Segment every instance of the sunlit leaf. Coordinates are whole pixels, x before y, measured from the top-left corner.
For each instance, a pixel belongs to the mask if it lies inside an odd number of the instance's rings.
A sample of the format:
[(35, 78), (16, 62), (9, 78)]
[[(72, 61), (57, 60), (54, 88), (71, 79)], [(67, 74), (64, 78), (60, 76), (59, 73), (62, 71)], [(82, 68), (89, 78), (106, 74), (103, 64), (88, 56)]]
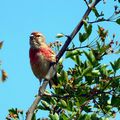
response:
[(67, 104), (65, 100), (61, 99), (58, 104), (60, 106), (58, 107), (66, 108), (67, 106)]
[(67, 51), (65, 58), (66, 56), (66, 58), (70, 58), (76, 55), (81, 55), (82, 52), (79, 50), (78, 49), (71, 51)]
[(59, 117), (57, 113), (53, 114), (50, 114), (49, 116), (51, 120), (59, 120)]
[(82, 74), (83, 76), (88, 74), (92, 72), (93, 67), (86, 67), (88, 68), (84, 69)]
[(49, 108), (50, 106), (46, 101), (42, 100), (41, 102), (42, 104), (45, 108)]
[(56, 35), (56, 38), (59, 38), (64, 37), (64, 34), (60, 33)]

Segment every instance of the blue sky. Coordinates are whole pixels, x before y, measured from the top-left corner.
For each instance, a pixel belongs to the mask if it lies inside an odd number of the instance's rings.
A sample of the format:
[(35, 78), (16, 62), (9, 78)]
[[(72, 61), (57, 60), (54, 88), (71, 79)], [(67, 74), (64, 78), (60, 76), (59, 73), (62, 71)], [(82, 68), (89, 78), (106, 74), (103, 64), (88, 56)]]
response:
[[(0, 10), (0, 40), (4, 40), (4, 44), (0, 54), (0, 60), (2, 60), (2, 67), (6, 70), (8, 74), (8, 78), (6, 82), (1, 84), (0, 85), (0, 120), (4, 120), (6, 115), (8, 114), (7, 110), (12, 107), (14, 108), (16, 107), (24, 110), (25, 112), (29, 107), (34, 99), (34, 97), (37, 93), (39, 87), (39, 83), (38, 81), (34, 76), (31, 70), (29, 62), (29, 36), (31, 32), (36, 31), (41, 31), (46, 37), (46, 39), (48, 43), (53, 41), (57, 39), (55, 37), (57, 33), (61, 33), (70, 34), (74, 28), (81, 18), (86, 8), (85, 4), (81, 2), (81, 0), (46, 0), (18, 0), (20, 1), (13, 0), (7, 1), (9, 0), (3, 0), (5, 1), (1, 1)], [(109, 5), (105, 8), (105, 6), (101, 6), (106, 9), (106, 11), (107, 12), (108, 8), (111, 14), (112, 10)], [(101, 24), (108, 28), (113, 28), (113, 25)], [(117, 32), (119, 32), (120, 30), (117, 25), (114, 25), (114, 29), (116, 30), (117, 27)], [(71, 63), (68, 62), (66, 65), (69, 66)], [(111, 31), (112, 33), (116, 32), (113, 29)], [(111, 60), (116, 59), (115, 55)], [(44, 113), (43, 115), (40, 116), (44, 116)], [(64, 42), (64, 40), (61, 41)]]

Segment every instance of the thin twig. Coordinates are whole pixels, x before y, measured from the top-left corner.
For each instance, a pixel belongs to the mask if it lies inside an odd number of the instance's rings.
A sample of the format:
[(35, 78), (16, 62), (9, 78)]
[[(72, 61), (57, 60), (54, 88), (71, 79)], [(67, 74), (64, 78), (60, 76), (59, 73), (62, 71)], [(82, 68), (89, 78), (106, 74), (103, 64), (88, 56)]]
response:
[(98, 107), (102, 110), (104, 114), (107, 114), (105, 110), (103, 109), (102, 105), (100, 105), (94, 98), (94, 101)]
[(59, 52), (57, 56), (57, 63), (59, 60), (63, 55), (67, 49), (72, 40), (81, 28), (83, 24), (83, 20), (87, 20), (86, 19), (90, 13), (92, 9), (93, 8), (102, 0), (95, 0), (93, 4), (88, 8), (80, 21), (71, 34), (67, 39), (65, 43)]
[(88, 2), (86, 1), (88, 0), (84, 0), (84, 1), (89, 9), (89, 7), (90, 7)]
[(89, 25), (90, 24), (101, 22), (117, 22), (115, 20), (119, 18), (120, 18), (120, 16), (115, 17), (115, 16), (114, 12), (113, 15), (112, 15), (108, 18), (107, 19), (103, 18), (100, 18), (94, 21), (88, 21)]
[(72, 51), (77, 49), (89, 47), (89, 45), (85, 45), (87, 46), (77, 47), (65, 50), (68, 51)]
[(97, 19), (99, 20), (91, 21), (92, 22), (88, 21), (89, 25), (90, 24), (101, 22), (116, 22), (109, 19), (103, 19), (105, 20)]

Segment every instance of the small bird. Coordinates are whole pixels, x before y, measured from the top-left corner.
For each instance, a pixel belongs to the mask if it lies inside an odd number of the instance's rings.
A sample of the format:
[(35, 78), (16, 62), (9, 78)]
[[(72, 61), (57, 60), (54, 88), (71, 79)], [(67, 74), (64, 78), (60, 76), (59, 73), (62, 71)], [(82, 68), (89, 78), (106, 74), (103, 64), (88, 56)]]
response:
[[(45, 38), (43, 34), (39, 32), (32, 32), (30, 36), (30, 47), (29, 54), (31, 67), (34, 74), (39, 80), (41, 84), (41, 80), (43, 79), (46, 79), (46, 76), (52, 64), (56, 63), (56, 55), (54, 51), (46, 44)], [(49, 79), (50, 79), (55, 75), (55, 71), (51, 73), (50, 74)], [(50, 82), (51, 84), (51, 79)]]

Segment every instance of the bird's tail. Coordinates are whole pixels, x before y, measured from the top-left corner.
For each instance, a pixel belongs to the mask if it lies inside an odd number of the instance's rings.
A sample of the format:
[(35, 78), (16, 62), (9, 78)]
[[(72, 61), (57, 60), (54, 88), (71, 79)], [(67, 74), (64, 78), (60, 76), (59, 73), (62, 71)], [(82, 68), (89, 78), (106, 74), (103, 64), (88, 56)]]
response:
[(57, 86), (58, 85), (57, 80), (57, 76), (56, 67), (57, 67), (55, 63), (53, 66), (52, 64), (46, 76), (45, 75), (45, 79), (48, 79), (49, 81), (50, 89), (53, 85)]

